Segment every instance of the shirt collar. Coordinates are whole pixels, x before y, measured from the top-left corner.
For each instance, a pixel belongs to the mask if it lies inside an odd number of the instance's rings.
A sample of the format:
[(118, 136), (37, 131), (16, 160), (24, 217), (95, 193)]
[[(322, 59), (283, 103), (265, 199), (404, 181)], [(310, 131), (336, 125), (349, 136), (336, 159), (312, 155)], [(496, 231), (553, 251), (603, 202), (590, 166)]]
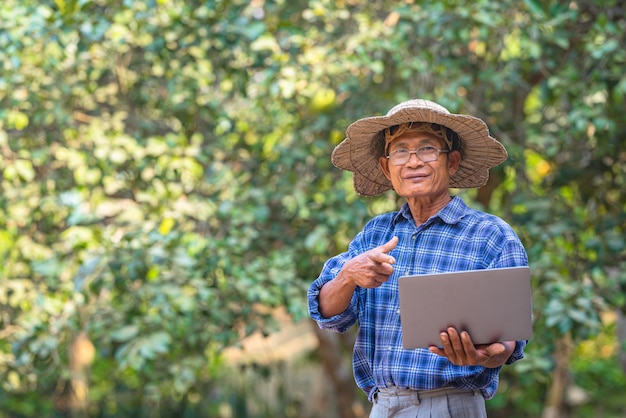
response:
[[(461, 197), (454, 196), (450, 202), (436, 214), (431, 217), (429, 221), (435, 218), (439, 218), (444, 222), (448, 224), (455, 224), (461, 221), (470, 209), (469, 208)], [(400, 210), (393, 219), (394, 225), (404, 219), (413, 220), (408, 203), (404, 203)]]

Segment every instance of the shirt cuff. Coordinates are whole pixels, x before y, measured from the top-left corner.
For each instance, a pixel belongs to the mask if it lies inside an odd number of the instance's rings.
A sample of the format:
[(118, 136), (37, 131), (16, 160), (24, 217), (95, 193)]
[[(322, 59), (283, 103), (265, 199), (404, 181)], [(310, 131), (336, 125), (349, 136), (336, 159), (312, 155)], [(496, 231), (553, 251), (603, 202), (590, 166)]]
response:
[(528, 341), (516, 341), (516, 345), (514, 350), (510, 357), (507, 360), (505, 364), (512, 364), (524, 358), (524, 349), (527, 344)]
[(323, 329), (326, 329), (340, 333), (344, 333), (356, 323), (356, 298), (354, 294), (348, 308), (343, 312), (337, 315), (327, 318), (322, 316), (319, 311), (319, 290), (310, 290), (308, 294), (309, 314), (310, 317), (317, 322), (318, 326)]

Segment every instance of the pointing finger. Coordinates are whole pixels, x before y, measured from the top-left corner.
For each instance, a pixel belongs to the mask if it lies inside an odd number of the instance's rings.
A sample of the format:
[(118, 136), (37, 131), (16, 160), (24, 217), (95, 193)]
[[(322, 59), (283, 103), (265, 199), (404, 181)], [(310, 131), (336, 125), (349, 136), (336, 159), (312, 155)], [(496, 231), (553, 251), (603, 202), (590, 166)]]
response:
[(370, 259), (375, 262), (380, 263), (384, 263), (395, 264), (395, 258), (387, 254), (394, 249), (397, 245), (398, 241), (398, 237), (394, 236), (391, 240), (380, 246), (373, 249), (370, 256)]
[(373, 251), (374, 252), (370, 253), (369, 258), (376, 263), (378, 263), (383, 264), (381, 263), (394, 264), (396, 259), (392, 256), (383, 252)]

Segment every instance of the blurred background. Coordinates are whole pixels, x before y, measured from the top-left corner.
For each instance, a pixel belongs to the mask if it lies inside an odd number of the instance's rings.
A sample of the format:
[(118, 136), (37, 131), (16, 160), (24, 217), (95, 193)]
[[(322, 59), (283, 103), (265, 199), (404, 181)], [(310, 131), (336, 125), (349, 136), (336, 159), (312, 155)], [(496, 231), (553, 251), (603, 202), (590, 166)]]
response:
[(350, 123), (362, 117), (383, 114), (396, 103), (412, 98), (430, 98), (454, 112), (482, 117), (509, 152), (509, 160), (492, 171), (489, 183), (479, 190), (457, 191), (473, 206), (501, 216), (513, 226), (528, 250), (533, 280), (534, 334), (523, 361), (504, 369), (498, 395), (487, 403), (490, 417), (626, 417), (626, 175), (626, 9), (619, 0), (487, 0), (430, 2), (414, 0), (204, 0), (2, 0), (0, 10), (0, 417), (241, 417), (356, 418), (368, 415), (370, 406), (353, 381), (350, 358), (354, 335), (322, 332), (307, 318), (306, 291), (327, 258), (342, 251), (371, 216), (400, 207), (392, 192), (375, 198), (359, 198), (352, 189), (352, 177), (331, 166), (329, 155)]

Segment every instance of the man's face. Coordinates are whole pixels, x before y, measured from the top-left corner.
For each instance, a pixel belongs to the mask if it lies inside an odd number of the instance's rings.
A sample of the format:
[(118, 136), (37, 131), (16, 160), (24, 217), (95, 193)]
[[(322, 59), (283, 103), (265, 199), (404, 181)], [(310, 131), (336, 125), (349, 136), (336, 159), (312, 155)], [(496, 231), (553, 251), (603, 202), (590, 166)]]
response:
[[(384, 156), (380, 158), (380, 164), (383, 171), (392, 184), (397, 194), (406, 198), (437, 197), (443, 194), (448, 195), (450, 176), (455, 173), (460, 162), (460, 154), (457, 150), (447, 154), (442, 152), (435, 161), (425, 163), (419, 159), (415, 153), (411, 154), (409, 159), (404, 165), (394, 165), (391, 160)], [(423, 132), (405, 132), (390, 143), (387, 152), (388, 156), (401, 149), (413, 151), (423, 147), (433, 147), (439, 150), (447, 150), (443, 140), (434, 134)]]

